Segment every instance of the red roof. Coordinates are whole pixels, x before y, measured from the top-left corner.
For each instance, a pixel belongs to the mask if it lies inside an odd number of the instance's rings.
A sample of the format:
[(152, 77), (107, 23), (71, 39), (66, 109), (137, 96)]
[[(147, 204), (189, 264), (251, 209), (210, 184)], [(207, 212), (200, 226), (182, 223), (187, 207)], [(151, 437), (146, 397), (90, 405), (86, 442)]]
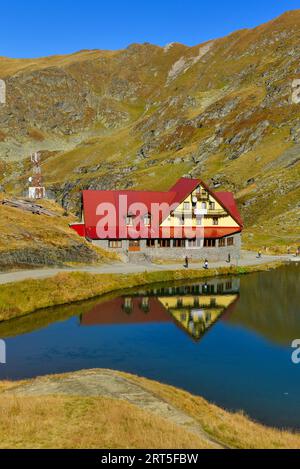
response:
[[(141, 209), (140, 215), (146, 215), (151, 212), (151, 205), (156, 204), (160, 205), (159, 221), (160, 225), (177, 207), (201, 184), (207, 190), (234, 219), (238, 223), (239, 227), (229, 227), (197, 228), (206, 237), (218, 238), (239, 232), (242, 228), (242, 220), (232, 193), (228, 192), (212, 192), (201, 179), (181, 178), (177, 182), (168, 192), (156, 191), (135, 191), (131, 190), (109, 191), (100, 191), (86, 190), (82, 192), (83, 200), (84, 223), (71, 225), (71, 227), (81, 235), (94, 239), (98, 239), (96, 228), (99, 221), (107, 212), (112, 207), (116, 215), (113, 230), (113, 235), (109, 236), (112, 239), (125, 239), (130, 236), (128, 234), (130, 228), (126, 228), (124, 234), (124, 227), (119, 223), (129, 214), (127, 209), (135, 204), (144, 204), (140, 207), (136, 206), (135, 209)], [(139, 238), (148, 238), (153, 237), (151, 228), (145, 227), (143, 233), (139, 235)], [(101, 203), (103, 212), (97, 214), (97, 209)], [(167, 238), (171, 238), (178, 237), (172, 231)], [(187, 235), (182, 237), (196, 237)]]
[(243, 227), (243, 221), (242, 219), (235, 200), (233, 194), (230, 192), (215, 192), (213, 193), (216, 198), (221, 204), (231, 215), (238, 224), (242, 227)]
[[(120, 210), (120, 197), (127, 197), (127, 206), (129, 207), (137, 202), (147, 207), (147, 212), (140, 214), (145, 215), (151, 212), (151, 204), (155, 203), (160, 204), (166, 203), (168, 206), (172, 204), (175, 199), (176, 194), (173, 192), (128, 191), (94, 191), (86, 190), (82, 192), (83, 198), (84, 219), (86, 227), (96, 227), (97, 223), (99, 220), (99, 215), (97, 215), (97, 207), (101, 204), (110, 204), (115, 208), (117, 220), (119, 220)], [(168, 216), (170, 210), (168, 210), (160, 216), (164, 218)]]
[(173, 192), (175, 193), (174, 202), (178, 203), (178, 205), (182, 203), (187, 197), (190, 194), (198, 187), (201, 182), (199, 179), (184, 178), (180, 178), (173, 187), (170, 188), (169, 192)]

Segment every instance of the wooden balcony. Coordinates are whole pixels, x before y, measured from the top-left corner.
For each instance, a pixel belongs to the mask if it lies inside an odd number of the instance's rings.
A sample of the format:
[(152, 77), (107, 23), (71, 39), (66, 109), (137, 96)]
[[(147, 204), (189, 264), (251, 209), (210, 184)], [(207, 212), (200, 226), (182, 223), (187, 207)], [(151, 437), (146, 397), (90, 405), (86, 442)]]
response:
[(226, 216), (227, 214), (225, 210), (223, 209), (212, 209), (208, 208), (207, 213), (207, 215), (212, 216)]
[(204, 191), (199, 192), (194, 195), (196, 197), (198, 201), (207, 201), (209, 200), (209, 196), (208, 192)]

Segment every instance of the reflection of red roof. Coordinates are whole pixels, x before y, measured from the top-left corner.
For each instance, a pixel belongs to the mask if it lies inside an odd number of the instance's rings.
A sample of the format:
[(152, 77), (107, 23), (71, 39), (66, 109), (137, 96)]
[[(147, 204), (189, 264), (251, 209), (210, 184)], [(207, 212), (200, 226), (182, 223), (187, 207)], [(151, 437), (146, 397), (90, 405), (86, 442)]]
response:
[[(149, 311), (145, 312), (141, 309), (142, 299), (141, 297), (131, 297), (132, 303), (132, 308), (127, 313), (124, 307), (125, 301), (125, 297), (119, 297), (106, 302), (101, 303), (97, 305), (89, 312), (84, 314), (81, 318), (81, 326), (121, 325), (156, 323), (163, 323), (174, 322), (177, 326), (191, 337), (195, 339), (187, 330), (163, 305), (157, 297), (149, 297)], [(235, 309), (240, 295), (236, 295), (237, 297), (222, 313), (219, 319), (228, 320)]]
[(96, 306), (89, 312), (83, 315), (81, 321), (81, 325), (86, 326), (112, 324), (126, 324), (162, 322), (171, 322), (172, 320), (169, 314), (157, 298), (153, 297), (149, 297), (149, 312), (144, 312), (141, 308), (141, 298), (136, 297), (132, 298), (132, 310), (127, 313), (124, 309), (124, 297), (120, 297), (100, 304)]
[[(123, 221), (127, 215), (131, 214), (126, 211), (130, 206), (135, 213), (135, 209), (139, 210), (141, 216), (151, 212), (151, 207), (154, 203), (160, 205), (159, 223), (166, 219), (170, 213), (188, 197), (196, 188), (200, 184), (209, 192), (234, 219), (239, 224), (239, 228), (231, 228), (230, 233), (228, 228), (213, 228), (213, 233), (211, 236), (205, 231), (204, 236), (216, 238), (233, 234), (242, 230), (242, 221), (232, 193), (228, 192), (213, 192), (208, 188), (204, 182), (199, 179), (181, 178), (177, 182), (168, 192), (148, 191), (134, 191), (130, 190), (118, 191), (100, 191), (86, 190), (82, 192), (83, 198), (84, 223), (71, 225), (71, 227), (81, 235), (94, 239), (98, 238), (96, 230), (97, 224), (102, 217), (112, 213), (114, 222), (110, 222), (111, 233), (108, 237), (112, 239), (125, 239), (130, 237), (126, 227), (124, 234), (121, 228)], [(153, 237), (149, 228), (145, 227), (143, 232), (137, 237), (141, 238), (146, 238)], [(144, 204), (140, 207), (132, 207), (133, 204)], [(177, 236), (171, 234), (165, 238), (172, 238)], [(101, 213), (98, 208), (101, 203), (102, 209)], [(178, 238), (186, 237), (190, 237), (187, 235)]]

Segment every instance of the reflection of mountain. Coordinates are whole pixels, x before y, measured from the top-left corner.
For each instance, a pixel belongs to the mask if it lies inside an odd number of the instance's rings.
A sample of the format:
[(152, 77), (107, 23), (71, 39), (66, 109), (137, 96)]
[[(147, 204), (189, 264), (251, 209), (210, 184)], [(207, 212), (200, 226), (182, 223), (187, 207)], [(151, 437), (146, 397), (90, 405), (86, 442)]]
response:
[(195, 340), (199, 340), (206, 331), (224, 314), (228, 315), (234, 308), (239, 296), (239, 279), (221, 279), (207, 283), (186, 286), (157, 288), (151, 291), (140, 291), (135, 295), (120, 297), (97, 305), (89, 312), (81, 316), (81, 325), (86, 326), (122, 324), (153, 323), (158, 322), (174, 322)]
[(238, 307), (230, 317), (230, 323), (238, 325), (254, 331), (270, 341), (283, 345), (290, 345), (293, 340), (300, 337), (300, 310), (299, 306), (300, 302), (299, 291), (299, 266), (291, 265), (282, 268), (267, 272), (263, 272), (245, 276), (241, 278), (241, 296)]

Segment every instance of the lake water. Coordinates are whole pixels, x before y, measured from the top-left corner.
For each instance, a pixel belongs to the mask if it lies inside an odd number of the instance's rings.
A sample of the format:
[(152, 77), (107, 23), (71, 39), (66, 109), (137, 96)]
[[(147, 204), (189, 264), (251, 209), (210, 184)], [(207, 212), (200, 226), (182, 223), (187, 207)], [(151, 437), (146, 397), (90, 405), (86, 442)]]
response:
[(127, 371), (186, 389), (230, 410), (242, 410), (256, 420), (274, 426), (300, 429), (300, 366), (292, 363), (292, 341), (300, 338), (300, 323), (299, 266), (291, 265), (274, 271), (237, 277), (212, 279), (207, 281), (179, 284), (166, 284), (124, 292), (92, 301), (45, 310), (29, 316), (0, 324), (0, 337), (6, 341), (7, 353), (7, 365), (0, 365), (0, 378), (5, 379), (17, 379), (90, 368), (107, 368)]

